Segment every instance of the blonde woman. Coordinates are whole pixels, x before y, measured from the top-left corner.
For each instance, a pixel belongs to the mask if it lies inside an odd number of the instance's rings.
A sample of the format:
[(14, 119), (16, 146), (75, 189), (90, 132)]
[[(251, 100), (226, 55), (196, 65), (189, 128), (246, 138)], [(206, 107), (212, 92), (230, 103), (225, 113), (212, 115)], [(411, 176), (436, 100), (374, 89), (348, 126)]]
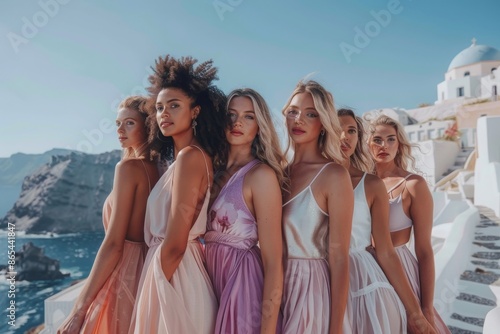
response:
[[(344, 166), (348, 169), (354, 191), (354, 208), (350, 249), (350, 290), (347, 316), (353, 333), (407, 333), (407, 313), (414, 316), (410, 316), (408, 326), (411, 332), (424, 332), (429, 330), (430, 326), (421, 311), (418, 299), (414, 295), (403, 268), (392, 245), (388, 224), (389, 214), (388, 198), (383, 182), (376, 176), (369, 173), (373, 168), (373, 163), (366, 142), (363, 120), (350, 109), (339, 109), (338, 114), (342, 130), (341, 149), (347, 158), (344, 162)], [(376, 253), (378, 261), (366, 250), (371, 244), (372, 238), (377, 246)]]
[(215, 333), (272, 333), (281, 332), (281, 323), (279, 315), (283, 281), (281, 217), (281, 186), (285, 184), (284, 168), (285, 161), (267, 104), (260, 94), (248, 88), (234, 90), (229, 94), (227, 112), (230, 119), (230, 125), (226, 131), (226, 137), (229, 144), (229, 151), (224, 169), (217, 174), (221, 175), (216, 181), (217, 186), (222, 188), (211, 208), (205, 237), (207, 266), (219, 304)]
[[(388, 116), (382, 115), (371, 121), (369, 133), (369, 144), (371, 153), (375, 163), (376, 174), (384, 182), (390, 203), (389, 226), (392, 242), (404, 268), (413, 291), (419, 300), (422, 311), (428, 321), (438, 333), (450, 333), (440, 316), (433, 307), (435, 270), (434, 265), (434, 256), (431, 244), (431, 234), (433, 222), (433, 200), (426, 181), (421, 176), (411, 173), (408, 169), (414, 169), (415, 161), (411, 154), (412, 147), (401, 124)], [(414, 234), (416, 259), (406, 246), (412, 231)], [(375, 243), (375, 248), (379, 247), (378, 243)]]
[(346, 169), (339, 164), (344, 160), (339, 146), (341, 130), (331, 94), (316, 81), (299, 82), (283, 109), (288, 133), (289, 145), (294, 151), (293, 158), (288, 167), (288, 173), (290, 177), (290, 192), (285, 194), (283, 209), (283, 225), (287, 255), (283, 302), (283, 333), (341, 333), (348, 294), (349, 274), (349, 244), (353, 207), (353, 192), (349, 175)]
[(147, 249), (144, 239), (144, 222), (147, 198), (159, 177), (156, 162), (152, 157), (155, 152), (151, 151), (148, 143), (149, 129), (146, 122), (148, 115), (146, 108), (147, 98), (133, 95), (120, 103), (116, 120), (117, 134), (123, 150), (123, 158), (116, 166), (113, 187), (103, 206), (103, 222), (106, 234), (98, 252), (91, 271), (70, 315), (59, 329), (57, 333), (127, 333), (134, 305), (140, 274), (143, 267)]

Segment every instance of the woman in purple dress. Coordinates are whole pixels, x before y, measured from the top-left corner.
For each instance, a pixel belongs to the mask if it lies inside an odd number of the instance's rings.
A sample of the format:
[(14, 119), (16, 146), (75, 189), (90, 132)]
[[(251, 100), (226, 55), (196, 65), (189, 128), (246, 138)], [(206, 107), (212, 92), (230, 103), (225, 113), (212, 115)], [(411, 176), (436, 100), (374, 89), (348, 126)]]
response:
[(228, 115), (230, 119), (230, 126), (226, 131), (226, 137), (230, 146), (225, 165), (214, 183), (221, 190), (210, 209), (205, 238), (207, 267), (219, 304), (215, 333), (274, 333), (282, 331), (279, 310), (281, 301), (283, 280), (281, 218), (281, 187), (285, 182), (283, 169), (285, 162), (267, 105), (261, 95), (249, 88), (233, 90), (228, 97)]

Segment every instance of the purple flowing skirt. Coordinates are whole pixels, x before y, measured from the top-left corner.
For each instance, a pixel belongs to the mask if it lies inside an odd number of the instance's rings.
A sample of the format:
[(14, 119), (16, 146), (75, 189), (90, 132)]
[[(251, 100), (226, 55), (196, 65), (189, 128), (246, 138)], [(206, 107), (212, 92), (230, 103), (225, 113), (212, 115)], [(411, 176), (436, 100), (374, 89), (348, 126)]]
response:
[[(205, 235), (206, 247), (205, 251), (207, 267), (219, 305), (216, 321), (215, 333), (223, 334), (228, 333), (247, 334), (260, 333), (261, 328), (263, 287), (264, 277), (260, 249), (256, 246), (251, 246), (241, 242), (230, 245), (224, 244), (220, 238), (227, 239), (227, 236), (210, 234)], [(279, 316), (276, 333), (281, 333), (281, 316)]]

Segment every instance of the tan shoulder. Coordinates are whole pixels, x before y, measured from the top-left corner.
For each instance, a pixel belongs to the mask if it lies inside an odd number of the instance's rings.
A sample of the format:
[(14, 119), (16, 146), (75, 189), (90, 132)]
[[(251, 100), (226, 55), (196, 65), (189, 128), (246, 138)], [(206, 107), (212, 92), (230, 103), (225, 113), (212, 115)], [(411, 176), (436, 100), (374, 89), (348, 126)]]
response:
[(325, 167), (318, 176), (314, 182), (315, 187), (319, 187), (324, 193), (328, 193), (335, 189), (343, 189), (338, 187), (336, 185), (343, 184), (347, 184), (352, 191), (352, 185), (350, 175), (347, 169), (339, 164), (335, 163), (331, 163)]
[(387, 191), (386, 187), (384, 183), (378, 176), (371, 174), (367, 174), (365, 178), (365, 191), (370, 194), (377, 195), (387, 195)]
[(270, 181), (277, 180), (277, 177), (273, 169), (268, 165), (264, 163), (260, 163), (255, 166), (248, 172), (247, 176), (252, 183), (256, 183), (255, 182), (263, 184)]
[(326, 166), (321, 173), (318, 178), (325, 179), (335, 178), (340, 177), (346, 177), (350, 178), (350, 176), (346, 168), (345, 168), (341, 165), (337, 163), (331, 163), (327, 165)]
[(185, 164), (189, 165), (194, 164), (200, 164), (200, 168), (201, 167), (205, 168), (205, 158), (210, 167), (211, 161), (209, 155), (203, 150), (192, 146), (188, 146), (180, 150), (176, 158), (177, 164)]
[(122, 174), (136, 173), (136, 172), (139, 168), (143, 169), (144, 168), (140, 159), (130, 158), (131, 159), (126, 159), (121, 161), (116, 164), (115, 170), (120, 172)]
[(429, 186), (427, 182), (422, 176), (414, 174), (407, 178), (407, 180), (406, 187), (410, 193), (415, 195), (416, 193), (425, 192), (430, 192)]

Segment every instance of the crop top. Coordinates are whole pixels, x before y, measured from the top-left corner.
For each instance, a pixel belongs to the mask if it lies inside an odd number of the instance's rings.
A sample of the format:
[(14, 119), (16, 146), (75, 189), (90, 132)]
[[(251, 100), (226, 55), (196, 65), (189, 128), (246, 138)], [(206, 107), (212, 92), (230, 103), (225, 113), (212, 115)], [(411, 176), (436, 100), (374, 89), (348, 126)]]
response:
[(386, 192), (390, 195), (392, 191), (398, 187), (404, 182), (405, 186), (402, 192), (395, 198), (390, 198), (389, 201), (390, 207), (389, 226), (390, 232), (399, 231), (411, 227), (413, 224), (412, 220), (407, 216), (403, 209), (403, 202), (402, 195), (406, 187), (407, 178), (414, 174), (409, 174), (403, 179), (390, 189)]

